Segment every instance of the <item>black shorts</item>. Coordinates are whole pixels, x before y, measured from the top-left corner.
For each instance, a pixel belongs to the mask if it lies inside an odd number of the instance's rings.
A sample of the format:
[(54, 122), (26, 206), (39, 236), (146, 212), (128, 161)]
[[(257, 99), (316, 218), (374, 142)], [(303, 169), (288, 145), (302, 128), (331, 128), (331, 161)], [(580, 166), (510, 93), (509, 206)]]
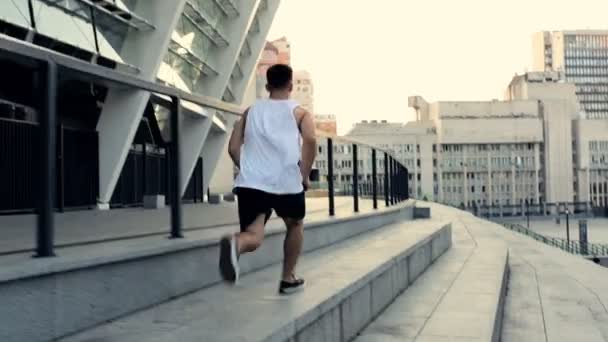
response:
[(237, 188), (235, 192), (238, 198), (238, 212), (241, 231), (245, 231), (255, 220), (261, 214), (265, 214), (265, 224), (271, 216), (273, 210), (276, 212), (277, 216), (286, 219), (300, 220), (304, 219), (306, 210), (305, 203), (305, 196), (304, 192), (296, 194), (273, 194), (254, 189), (246, 188)]

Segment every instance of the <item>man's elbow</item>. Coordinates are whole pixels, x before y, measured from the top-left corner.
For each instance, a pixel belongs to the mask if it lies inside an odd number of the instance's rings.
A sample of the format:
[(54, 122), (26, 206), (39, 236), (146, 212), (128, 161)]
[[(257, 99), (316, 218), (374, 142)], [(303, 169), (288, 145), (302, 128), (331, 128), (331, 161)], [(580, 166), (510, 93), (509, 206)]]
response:
[(238, 149), (234, 146), (230, 145), (228, 149), (229, 156), (233, 158), (234, 159), (238, 154)]

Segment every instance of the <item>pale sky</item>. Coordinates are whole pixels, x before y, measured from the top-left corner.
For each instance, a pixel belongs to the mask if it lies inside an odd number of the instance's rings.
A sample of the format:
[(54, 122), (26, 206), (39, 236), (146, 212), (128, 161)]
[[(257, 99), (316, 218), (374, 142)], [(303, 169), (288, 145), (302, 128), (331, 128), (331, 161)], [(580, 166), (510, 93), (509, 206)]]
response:
[(407, 96), (420, 95), (430, 101), (453, 100), (481, 100), (502, 99), (504, 90), (514, 74), (532, 69), (532, 33), (545, 30), (584, 29), (608, 29), (608, 0), (377, 0), (373, 1), (353, 0), (282, 0), (269, 36), (269, 40), (285, 36), (290, 40), (292, 49), (292, 66), (296, 69), (305, 69), (311, 73), (315, 88), (315, 113), (320, 114), (336, 114), (340, 133), (344, 135), (357, 121), (374, 119), (405, 122), (413, 118), (413, 113), (407, 106)]

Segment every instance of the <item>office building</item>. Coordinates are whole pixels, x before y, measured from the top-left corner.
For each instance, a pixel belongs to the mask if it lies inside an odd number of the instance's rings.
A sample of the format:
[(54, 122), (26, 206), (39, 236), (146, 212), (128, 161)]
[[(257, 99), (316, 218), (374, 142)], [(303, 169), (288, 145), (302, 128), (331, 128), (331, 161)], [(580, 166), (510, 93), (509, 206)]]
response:
[(319, 133), (333, 136), (337, 135), (337, 121), (335, 115), (322, 115), (318, 114), (314, 116), (316, 129)]
[[(508, 87), (504, 101), (460, 102), (442, 102), (429, 103), (417, 96), (409, 98), (409, 105), (416, 110), (416, 121), (405, 124), (382, 121), (365, 121), (357, 124), (345, 137), (367, 143), (392, 152), (409, 170), (409, 193), (413, 198), (427, 199), (472, 210), (484, 210), (485, 214), (499, 216), (521, 215), (526, 210), (549, 213), (564, 209), (562, 203), (568, 203), (570, 210), (586, 210), (592, 207), (602, 207), (608, 205), (608, 121), (582, 119), (574, 84), (565, 81), (559, 72), (534, 72), (514, 77)], [(348, 187), (352, 181), (352, 153), (349, 144), (336, 143), (334, 171), (337, 189)], [(368, 151), (361, 151), (359, 181), (364, 184), (371, 176), (371, 158)], [(326, 146), (321, 146), (318, 167), (321, 175), (327, 175)], [(378, 169), (380, 181), (383, 173), (383, 156), (378, 157)]]
[(314, 87), (312, 79), (310, 73), (304, 70), (294, 71), (293, 87), (292, 98), (298, 102), (301, 106), (310, 112), (314, 114)]
[(563, 72), (567, 81), (575, 84), (578, 98), (585, 116), (590, 119), (608, 119), (608, 31), (588, 30), (540, 32), (535, 34), (533, 40), (533, 58), (535, 71), (554, 71)]

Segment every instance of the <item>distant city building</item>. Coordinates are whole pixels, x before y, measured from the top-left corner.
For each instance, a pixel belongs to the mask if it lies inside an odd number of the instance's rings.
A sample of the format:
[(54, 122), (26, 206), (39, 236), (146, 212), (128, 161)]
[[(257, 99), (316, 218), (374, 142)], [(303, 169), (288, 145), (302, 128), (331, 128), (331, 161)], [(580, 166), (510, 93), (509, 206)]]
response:
[(563, 71), (566, 81), (576, 84), (576, 93), (582, 108), (589, 119), (608, 119), (608, 31), (582, 30), (578, 31), (568, 31), (540, 32), (534, 35), (533, 45), (534, 70), (539, 71)]
[[(588, 120), (581, 117), (574, 84), (565, 82), (557, 72), (529, 73), (514, 78), (508, 88), (506, 101), (464, 102), (438, 102), (430, 104), (420, 97), (409, 97), (409, 105), (417, 111), (417, 121), (405, 124), (382, 121), (366, 121), (356, 124), (346, 137), (368, 143), (392, 152), (409, 169), (409, 191), (412, 198), (423, 198), (470, 209), (485, 208), (488, 215), (523, 215), (526, 201), (537, 211), (556, 212), (559, 203), (569, 203), (571, 210), (585, 210), (587, 202), (599, 207), (608, 205), (608, 120)], [(352, 183), (352, 151), (350, 145), (335, 144), (334, 169), (337, 190)], [(367, 148), (359, 151), (359, 181), (364, 184), (371, 180), (371, 154)], [(316, 166), (320, 171), (322, 182), (327, 180), (327, 165), (326, 146), (321, 144)], [(379, 180), (383, 178), (383, 154), (377, 156)]]
[(257, 67), (255, 89), (256, 87), (256, 98), (268, 98), (268, 92), (266, 89), (267, 80), (266, 79), (266, 72), (270, 66), (277, 64), (284, 64), (291, 65), (291, 46), (286, 37), (281, 38), (270, 42), (266, 42), (262, 55)]
[(266, 42), (265, 46), (262, 52), (262, 54), (257, 66), (255, 80), (256, 98), (268, 98), (268, 92), (266, 89), (266, 82), (267, 84), (266, 74), (267, 70), (273, 65), (277, 64), (279, 60), (279, 49), (270, 42)]
[(283, 64), (291, 65), (291, 46), (289, 42), (286, 37), (283, 37), (276, 40), (272, 41), (272, 43), (278, 50), (278, 63)]
[(316, 130), (319, 132), (331, 135), (337, 135), (337, 123), (335, 115), (315, 115), (315, 122)]
[(267, 70), (273, 65), (277, 64), (279, 60), (279, 51), (276, 46), (269, 42), (266, 42), (256, 70), (256, 73), (265, 77)]
[(307, 71), (302, 70), (294, 72), (293, 88), (292, 97), (295, 100), (304, 108), (310, 112), (314, 114), (314, 88), (311, 76)]

